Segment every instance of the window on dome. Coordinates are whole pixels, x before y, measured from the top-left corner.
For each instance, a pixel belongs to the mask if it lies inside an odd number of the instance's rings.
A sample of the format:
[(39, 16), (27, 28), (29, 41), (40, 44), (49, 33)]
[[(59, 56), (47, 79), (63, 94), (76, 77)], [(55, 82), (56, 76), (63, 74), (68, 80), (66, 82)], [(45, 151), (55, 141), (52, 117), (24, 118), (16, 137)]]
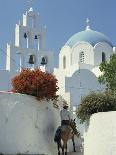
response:
[(63, 69), (67, 68), (66, 67), (66, 56), (63, 56)]
[(80, 62), (83, 63), (84, 63), (84, 52), (82, 52), (84, 51), (80, 52), (79, 57)]
[(104, 52), (102, 52), (102, 61), (103, 63), (106, 59), (106, 57)]

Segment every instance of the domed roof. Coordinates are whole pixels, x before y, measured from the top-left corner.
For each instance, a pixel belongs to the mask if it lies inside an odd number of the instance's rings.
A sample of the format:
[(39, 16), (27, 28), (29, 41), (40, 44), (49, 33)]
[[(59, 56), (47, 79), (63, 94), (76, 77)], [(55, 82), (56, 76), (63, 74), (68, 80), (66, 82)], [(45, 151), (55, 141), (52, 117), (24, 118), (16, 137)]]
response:
[(113, 45), (110, 41), (108, 37), (107, 37), (103, 34), (99, 32), (91, 30), (91, 29), (83, 31), (82, 31), (73, 35), (67, 42), (65, 45), (67, 45), (71, 47), (72, 47), (76, 44), (80, 42), (87, 42), (91, 44), (93, 46), (98, 43), (100, 42), (104, 42), (108, 43), (112, 48), (113, 46)]

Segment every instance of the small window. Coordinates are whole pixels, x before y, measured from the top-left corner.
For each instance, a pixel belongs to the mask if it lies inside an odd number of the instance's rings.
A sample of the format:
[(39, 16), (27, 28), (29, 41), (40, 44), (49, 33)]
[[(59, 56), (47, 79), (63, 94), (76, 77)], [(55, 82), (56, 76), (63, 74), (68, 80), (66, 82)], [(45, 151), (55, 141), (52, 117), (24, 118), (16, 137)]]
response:
[(106, 61), (106, 57), (104, 52), (102, 52), (102, 62)]
[(82, 52), (84, 51), (80, 52), (79, 57), (80, 62), (83, 63), (84, 63), (84, 52)]
[(64, 56), (63, 59), (63, 69), (67, 68), (66, 67), (66, 56)]

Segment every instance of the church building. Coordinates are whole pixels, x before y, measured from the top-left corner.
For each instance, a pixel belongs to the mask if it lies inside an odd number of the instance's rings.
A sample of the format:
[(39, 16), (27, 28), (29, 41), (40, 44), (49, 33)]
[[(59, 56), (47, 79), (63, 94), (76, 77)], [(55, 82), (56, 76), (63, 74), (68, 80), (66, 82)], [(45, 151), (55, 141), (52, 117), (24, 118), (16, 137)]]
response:
[(14, 43), (7, 44), (6, 55), (6, 69), (4, 70), (0, 70), (0, 90), (5, 91), (11, 90), (11, 79), (23, 69), (26, 68), (34, 69), (39, 68), (43, 71), (47, 71), (51, 73), (53, 72), (54, 63), (53, 60), (54, 53), (53, 52), (46, 49), (46, 27), (41, 26), (40, 24), (40, 20), (39, 13), (33, 10), (32, 6), (27, 12), (26, 10), (26, 14), (23, 14), (23, 20), (18, 22), (20, 23), (18, 24), (16, 24), (15, 33), (15, 43), (13, 44)]
[(68, 103), (73, 111), (79, 105), (81, 100), (83, 96), (87, 95), (90, 91), (102, 91), (106, 88), (99, 83), (97, 77), (101, 74), (99, 69), (99, 65), (104, 61), (109, 60), (111, 55), (116, 52), (115, 48), (108, 37), (101, 33), (93, 30), (90, 27), (89, 19), (87, 19), (87, 25), (84, 31), (79, 32), (75, 34), (71, 37), (69, 39), (62, 48), (59, 53), (59, 64), (58, 68), (54, 68), (54, 55), (53, 51), (46, 50), (46, 27), (41, 27), (39, 15), (32, 7), (23, 15), (23, 20), (16, 24), (15, 33), (15, 43), (7, 44), (7, 48), (6, 53), (7, 51), (6, 62), (6, 70), (0, 70), (0, 90), (7, 91), (11, 89), (11, 79), (17, 74), (24, 68), (28, 68), (33, 69), (39, 68), (44, 71), (47, 71), (54, 74), (58, 80), (58, 84), (59, 88), (58, 94), (62, 96)]
[(116, 53), (115, 48), (109, 38), (103, 34), (99, 32), (95, 31), (90, 28), (90, 22), (88, 18), (87, 21), (87, 25), (84, 31), (79, 32), (75, 34), (71, 37), (69, 39), (62, 48), (59, 53), (59, 67), (54, 69), (54, 73), (56, 76), (58, 80), (59, 84), (59, 88), (60, 88), (58, 93), (70, 104), (71, 102), (71, 110), (72, 108), (74, 112), (80, 103), (82, 98), (82, 97), (86, 95), (92, 91), (103, 91), (105, 88), (105, 86), (99, 83), (97, 78), (101, 73), (99, 69), (99, 65), (104, 61), (106, 61), (110, 60), (110, 56), (114, 53)]

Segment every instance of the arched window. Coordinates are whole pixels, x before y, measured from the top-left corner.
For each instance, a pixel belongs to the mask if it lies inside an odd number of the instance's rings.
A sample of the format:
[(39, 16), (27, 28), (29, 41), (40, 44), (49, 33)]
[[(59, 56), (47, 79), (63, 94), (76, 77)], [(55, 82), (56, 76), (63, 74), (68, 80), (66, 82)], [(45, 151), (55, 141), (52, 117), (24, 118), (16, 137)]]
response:
[(103, 63), (106, 59), (106, 57), (104, 52), (102, 52), (102, 61)]
[(63, 56), (63, 69), (67, 68), (66, 67), (66, 56)]
[(84, 63), (84, 52), (83, 51), (79, 53), (79, 61), (82, 63)]
[(29, 17), (28, 20), (28, 26), (31, 28), (35, 27), (34, 26), (34, 21), (33, 17)]

